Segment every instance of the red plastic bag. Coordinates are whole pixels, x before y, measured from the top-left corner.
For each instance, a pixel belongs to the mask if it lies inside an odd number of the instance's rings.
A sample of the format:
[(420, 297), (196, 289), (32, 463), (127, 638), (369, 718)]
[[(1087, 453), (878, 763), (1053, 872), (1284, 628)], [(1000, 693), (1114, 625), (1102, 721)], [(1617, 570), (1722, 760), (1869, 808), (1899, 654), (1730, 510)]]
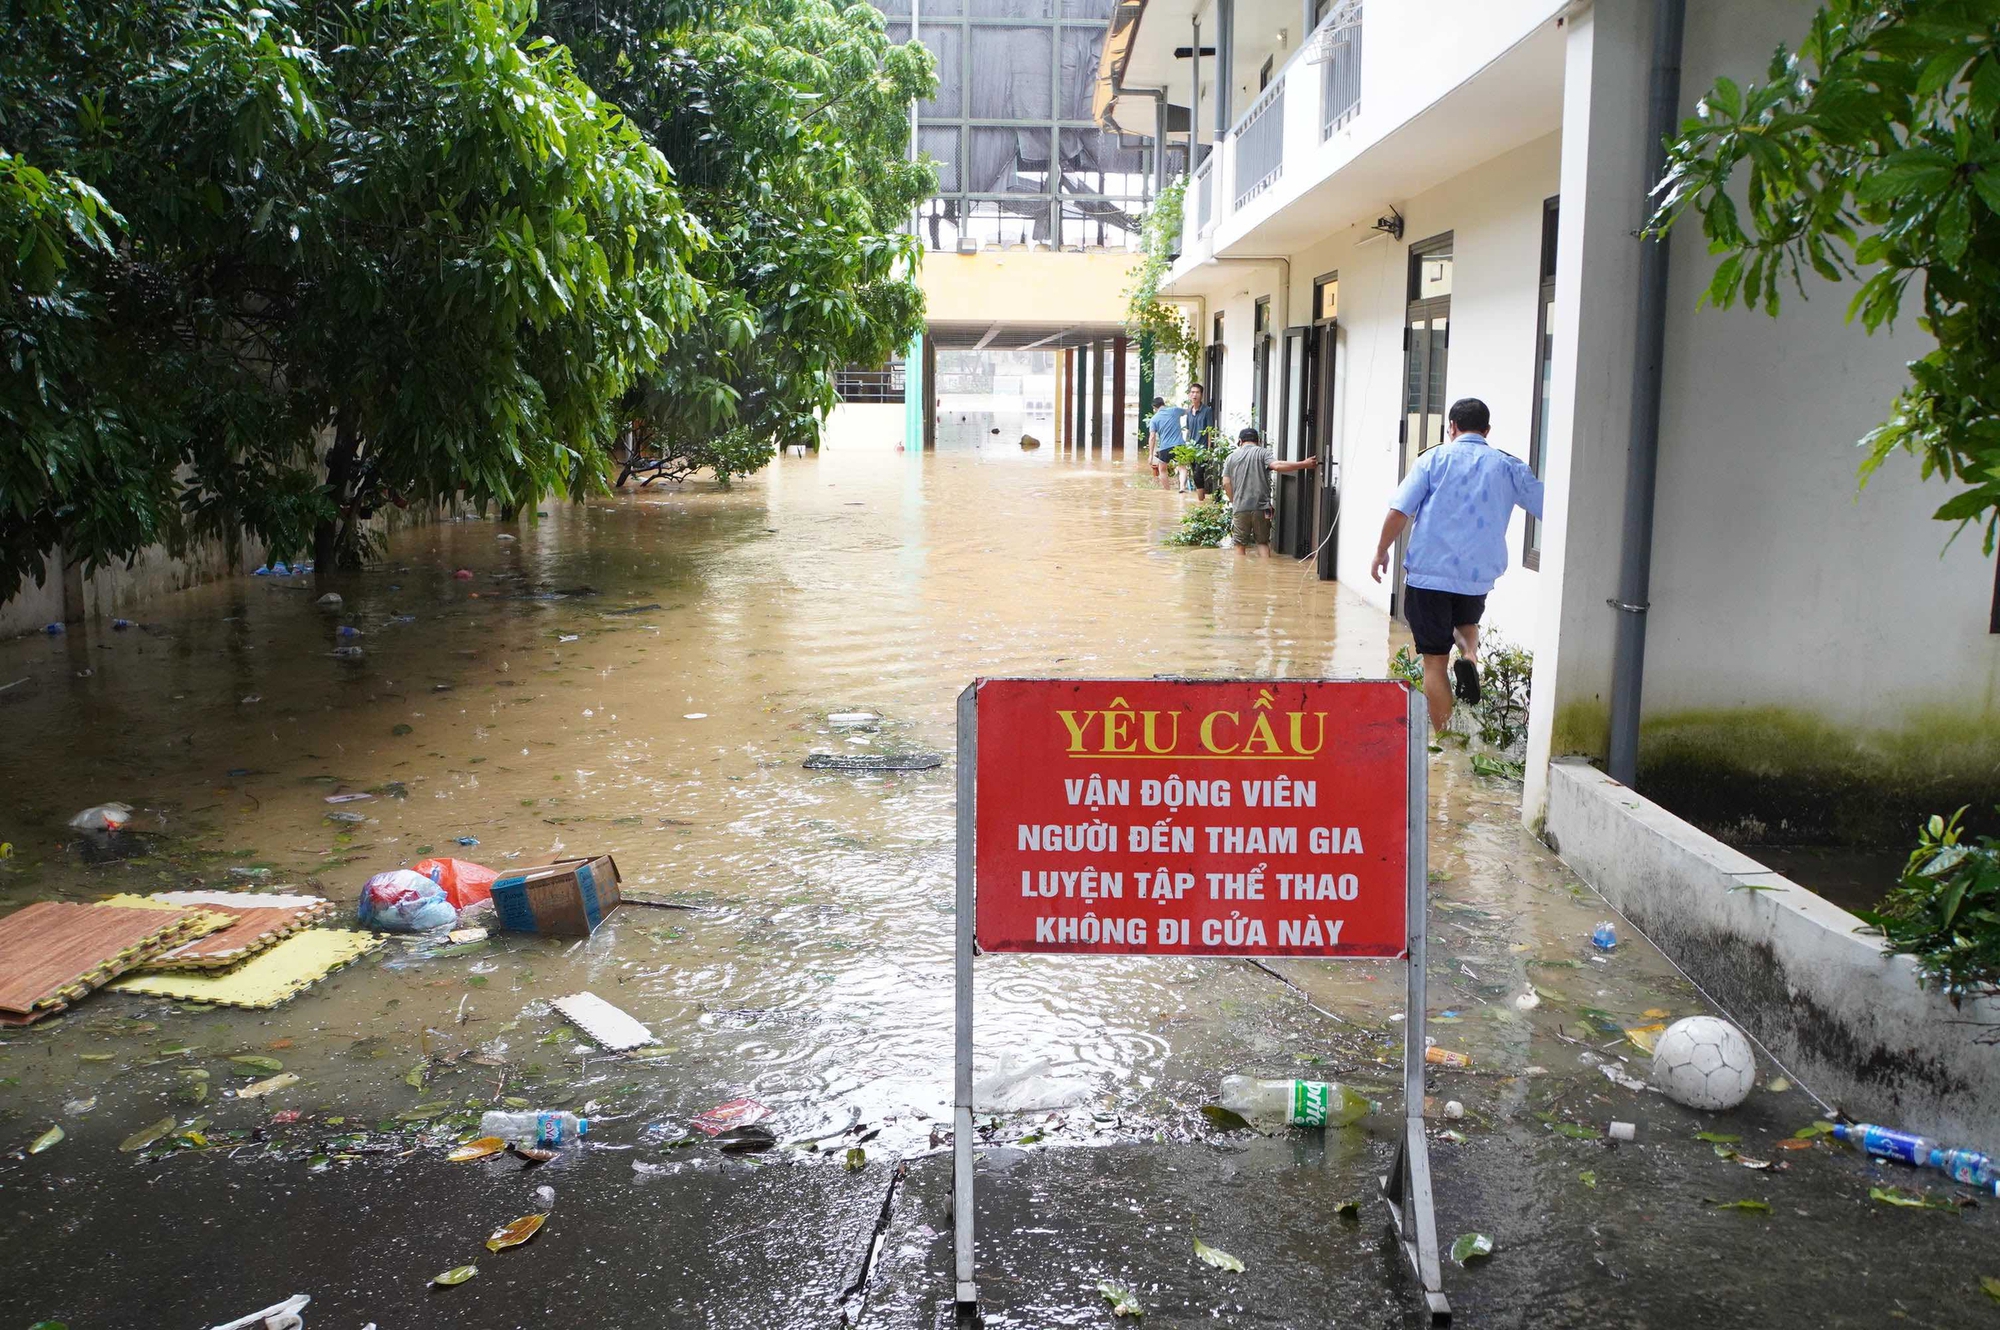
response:
[(460, 910), (491, 897), (491, 884), (497, 879), (497, 872), (469, 861), (447, 858), (427, 858), (412, 865), (412, 870), (429, 878), (442, 888), (455, 907)]

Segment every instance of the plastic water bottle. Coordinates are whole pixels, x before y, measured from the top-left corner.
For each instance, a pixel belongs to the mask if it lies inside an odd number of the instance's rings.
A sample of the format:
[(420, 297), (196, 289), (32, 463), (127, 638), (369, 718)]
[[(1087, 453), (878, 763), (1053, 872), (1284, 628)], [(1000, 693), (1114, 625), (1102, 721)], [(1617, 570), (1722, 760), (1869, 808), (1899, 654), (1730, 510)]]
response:
[(1262, 1079), (1233, 1074), (1222, 1081), (1221, 1105), (1249, 1120), (1275, 1121), (1281, 1119), (1290, 1126), (1347, 1126), (1380, 1109), (1379, 1104), (1340, 1084), (1288, 1079)]
[(588, 1121), (566, 1111), (490, 1111), (483, 1114), (480, 1125), (482, 1134), (499, 1137), (511, 1142), (532, 1138), (539, 1147), (552, 1149), (559, 1148), (587, 1134)]
[(1857, 1144), (1868, 1154), (1919, 1167), (1928, 1166), (1938, 1148), (1936, 1142), (1918, 1135), (1900, 1132), (1871, 1124), (1835, 1124), (1834, 1133), (1836, 1139)]
[(1595, 927), (1591, 935), (1592, 944), (1600, 950), (1608, 951), (1614, 949), (1617, 944), (1617, 937), (1614, 924), (1610, 921), (1601, 921)]
[(2000, 1185), (2000, 1161), (1974, 1150), (1963, 1148), (1932, 1150), (1929, 1163), (1952, 1177), (1955, 1181), (1981, 1188)]

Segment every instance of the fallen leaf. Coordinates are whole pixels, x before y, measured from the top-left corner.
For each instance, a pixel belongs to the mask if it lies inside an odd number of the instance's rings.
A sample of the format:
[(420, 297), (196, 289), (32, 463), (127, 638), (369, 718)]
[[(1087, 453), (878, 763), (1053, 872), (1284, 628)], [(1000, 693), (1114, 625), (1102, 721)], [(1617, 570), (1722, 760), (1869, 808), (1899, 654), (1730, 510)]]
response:
[(1587, 1188), (1595, 1189), (1597, 1181), (1594, 1171), (1586, 1170), (1579, 1173), (1578, 1180)]
[(294, 1046), (294, 1041), (290, 1038), (281, 1038), (267, 1043), (267, 1048), (276, 1051), (288, 1050)]
[(1595, 1127), (1569, 1122), (1553, 1123), (1553, 1129), (1560, 1134), (1573, 1139), (1593, 1140), (1602, 1138), (1602, 1131)]
[(1143, 1306), (1131, 1291), (1109, 1281), (1101, 1281), (1098, 1286), (1099, 1293), (1110, 1303), (1114, 1317), (1130, 1316), (1136, 1318), (1141, 1318), (1145, 1315)]
[(254, 1083), (237, 1090), (238, 1099), (248, 1099), (259, 1098), (299, 1083), (301, 1078), (297, 1074), (286, 1072)]
[(1695, 1133), (1695, 1139), (1718, 1144), (1734, 1144), (1741, 1141), (1740, 1135), (1704, 1131)]
[(435, 1276), (431, 1282), (434, 1285), (447, 1287), (462, 1284), (478, 1273), (478, 1266), (467, 1264), (447, 1270)]
[(254, 1072), (270, 1074), (284, 1070), (281, 1060), (260, 1055), (238, 1055), (230, 1058), (231, 1061)]
[(846, 1150), (844, 1157), (844, 1167), (846, 1171), (855, 1172), (862, 1170), (866, 1166), (867, 1156), (864, 1148), (857, 1146)]
[(60, 1125), (52, 1126), (32, 1143), (27, 1150), (30, 1155), (38, 1154), (54, 1146), (64, 1139), (66, 1134)]
[(519, 1218), (498, 1229), (484, 1243), (488, 1249), (495, 1252), (525, 1243), (539, 1231), (548, 1217), (546, 1213), (536, 1213)]
[(2000, 1279), (1992, 1276), (1982, 1276), (1980, 1280), (1980, 1287), (1985, 1294), (1996, 1302), (2000, 1302)]
[(1704, 1197), (1704, 1203), (1718, 1209), (1764, 1214), (1770, 1214), (1771, 1206), (1765, 1201), (1753, 1199), (1744, 1199), (1726, 1202)]
[(99, 1063), (112, 1061), (115, 1055), (107, 1053), (87, 1053), (78, 1055), (80, 1060), (88, 1062)]
[(1737, 1152), (1733, 1146), (1719, 1141), (1712, 1145), (1712, 1150), (1717, 1157), (1723, 1159), (1731, 1159), (1737, 1157)]
[(1250, 1123), (1241, 1115), (1232, 1110), (1217, 1104), (1202, 1105), (1200, 1111), (1213, 1127), (1221, 1131), (1246, 1130), (1250, 1128)]
[(463, 1162), (485, 1158), (505, 1150), (507, 1143), (502, 1137), (486, 1136), (467, 1142), (451, 1151), (446, 1158), (451, 1162)]
[(1785, 1076), (1778, 1076), (1772, 1078), (1766, 1085), (1767, 1091), (1774, 1093), (1782, 1093), (1791, 1089), (1791, 1082)]
[(1491, 1236), (1476, 1232), (1459, 1235), (1450, 1248), (1450, 1256), (1455, 1263), (1463, 1267), (1470, 1261), (1489, 1257), (1494, 1249), (1494, 1241)]
[(175, 1118), (167, 1117), (135, 1132), (126, 1138), (117, 1148), (122, 1152), (134, 1152), (150, 1146), (173, 1130), (175, 1126)]
[(1834, 1130), (1834, 1124), (1824, 1120), (1815, 1120), (1811, 1125), (1799, 1129), (1793, 1133), (1793, 1139), (1809, 1141), (1816, 1138), (1832, 1134)]
[(1916, 1208), (1955, 1211), (1956, 1207), (1950, 1201), (1933, 1197), (1927, 1193), (1915, 1192), (1898, 1187), (1871, 1186), (1869, 1194), (1872, 1199), (1901, 1208)]
[(1672, 1014), (1667, 1010), (1658, 1008), (1648, 1008), (1641, 1014), (1650, 1019), (1663, 1020)]
[(1625, 1038), (1636, 1048), (1650, 1056), (1654, 1053), (1656, 1040), (1666, 1027), (1663, 1022), (1623, 1030)]
[(1211, 1266), (1222, 1270), (1239, 1273), (1244, 1271), (1245, 1267), (1243, 1262), (1232, 1254), (1206, 1244), (1196, 1235), (1193, 1240), (1194, 1252), (1198, 1259)]
[(88, 1113), (96, 1107), (98, 1101), (96, 1095), (84, 1098), (67, 1101), (63, 1107), (66, 1114), (73, 1116), (79, 1116)]
[(1801, 1138), (1795, 1137), (1779, 1141), (1774, 1144), (1777, 1149), (1792, 1151), (1809, 1149), (1813, 1148), (1813, 1141), (1809, 1138)]

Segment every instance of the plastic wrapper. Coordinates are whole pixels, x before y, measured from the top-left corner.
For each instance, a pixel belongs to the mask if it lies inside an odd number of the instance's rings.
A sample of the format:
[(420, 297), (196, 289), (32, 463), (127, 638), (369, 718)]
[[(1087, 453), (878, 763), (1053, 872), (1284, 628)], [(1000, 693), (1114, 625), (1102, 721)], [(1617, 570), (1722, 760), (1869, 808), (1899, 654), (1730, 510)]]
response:
[(457, 911), (442, 886), (423, 874), (407, 869), (398, 869), (372, 876), (364, 885), (357, 908), (357, 920), (363, 926), (389, 932), (424, 932), (453, 925), (457, 919)]

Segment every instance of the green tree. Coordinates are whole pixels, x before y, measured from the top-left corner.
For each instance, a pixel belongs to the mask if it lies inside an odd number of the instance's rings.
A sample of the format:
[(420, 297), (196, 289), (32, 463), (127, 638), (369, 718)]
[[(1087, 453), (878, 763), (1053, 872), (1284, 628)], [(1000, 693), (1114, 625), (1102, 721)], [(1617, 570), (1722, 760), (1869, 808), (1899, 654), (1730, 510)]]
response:
[(817, 445), (825, 416), (835, 404), (834, 375), (845, 365), (886, 363), (922, 325), (922, 301), (913, 279), (918, 251), (905, 226), (914, 206), (935, 189), (934, 168), (907, 162), (910, 102), (935, 90), (934, 62), (921, 44), (891, 45), (877, 9), (822, 0), (728, 0), (695, 9), (676, 0), (545, 0), (542, 29), (572, 49), (587, 80), (631, 119), (672, 164), (682, 199), (714, 239), (693, 263), (710, 299), (705, 315), (635, 386), (624, 407), (634, 446), (664, 456), (681, 475), (706, 466), (723, 479), (759, 468), (782, 443)]
[[(92, 566), (163, 542), (248, 530), (284, 555), (310, 545), (323, 566), (360, 557), (362, 524), (378, 507), (458, 497), (505, 507), (603, 485), (616, 406), (640, 369), (657, 363), (703, 299), (689, 264), (706, 237), (680, 205), (666, 161), (580, 79), (566, 50), (529, 32), (530, 0), (262, 0), (22, 0), (11, 9), (9, 60), (0, 63), (0, 132), (17, 155), (91, 185), (124, 220), (114, 248), (69, 230), (63, 264), (11, 278), (1, 317), (0, 415), (19, 428), (0, 448), (4, 509), (30, 529), (0, 550), (0, 595), (42, 571), (40, 551), (53, 541)], [(100, 519), (100, 503), (138, 515)]]
[(1933, 515), (1941, 521), (1983, 524), (1989, 555), (2000, 523), (2000, 137), (2000, 9), (1988, 0), (1830, 0), (1817, 14), (1797, 52), (1778, 49), (1761, 84), (1718, 79), (1672, 144), (1654, 227), (1664, 231), (1689, 210), (1699, 213), (1711, 253), (1721, 257), (1704, 299), (1727, 308), (1738, 299), (1775, 315), (1783, 285), (1805, 294), (1807, 278), (1860, 283), (1849, 310), (1871, 333), (1895, 320), (1915, 281), (1922, 327), (1937, 347), (1908, 366), (1910, 378), (1886, 420), (1863, 437), (1862, 483), (1898, 448), (1918, 457), (1924, 477), (1940, 476), (1960, 487)]
[(1159, 288), (1179, 254), (1187, 176), (1183, 174), (1165, 186), (1147, 210), (1142, 224), (1139, 260), (1134, 269), (1132, 285), (1127, 290), (1126, 330), (1134, 339), (1151, 334), (1155, 353), (1172, 355), (1183, 362), (1188, 379), (1197, 378), (1200, 344), (1181, 312), (1159, 298)]

